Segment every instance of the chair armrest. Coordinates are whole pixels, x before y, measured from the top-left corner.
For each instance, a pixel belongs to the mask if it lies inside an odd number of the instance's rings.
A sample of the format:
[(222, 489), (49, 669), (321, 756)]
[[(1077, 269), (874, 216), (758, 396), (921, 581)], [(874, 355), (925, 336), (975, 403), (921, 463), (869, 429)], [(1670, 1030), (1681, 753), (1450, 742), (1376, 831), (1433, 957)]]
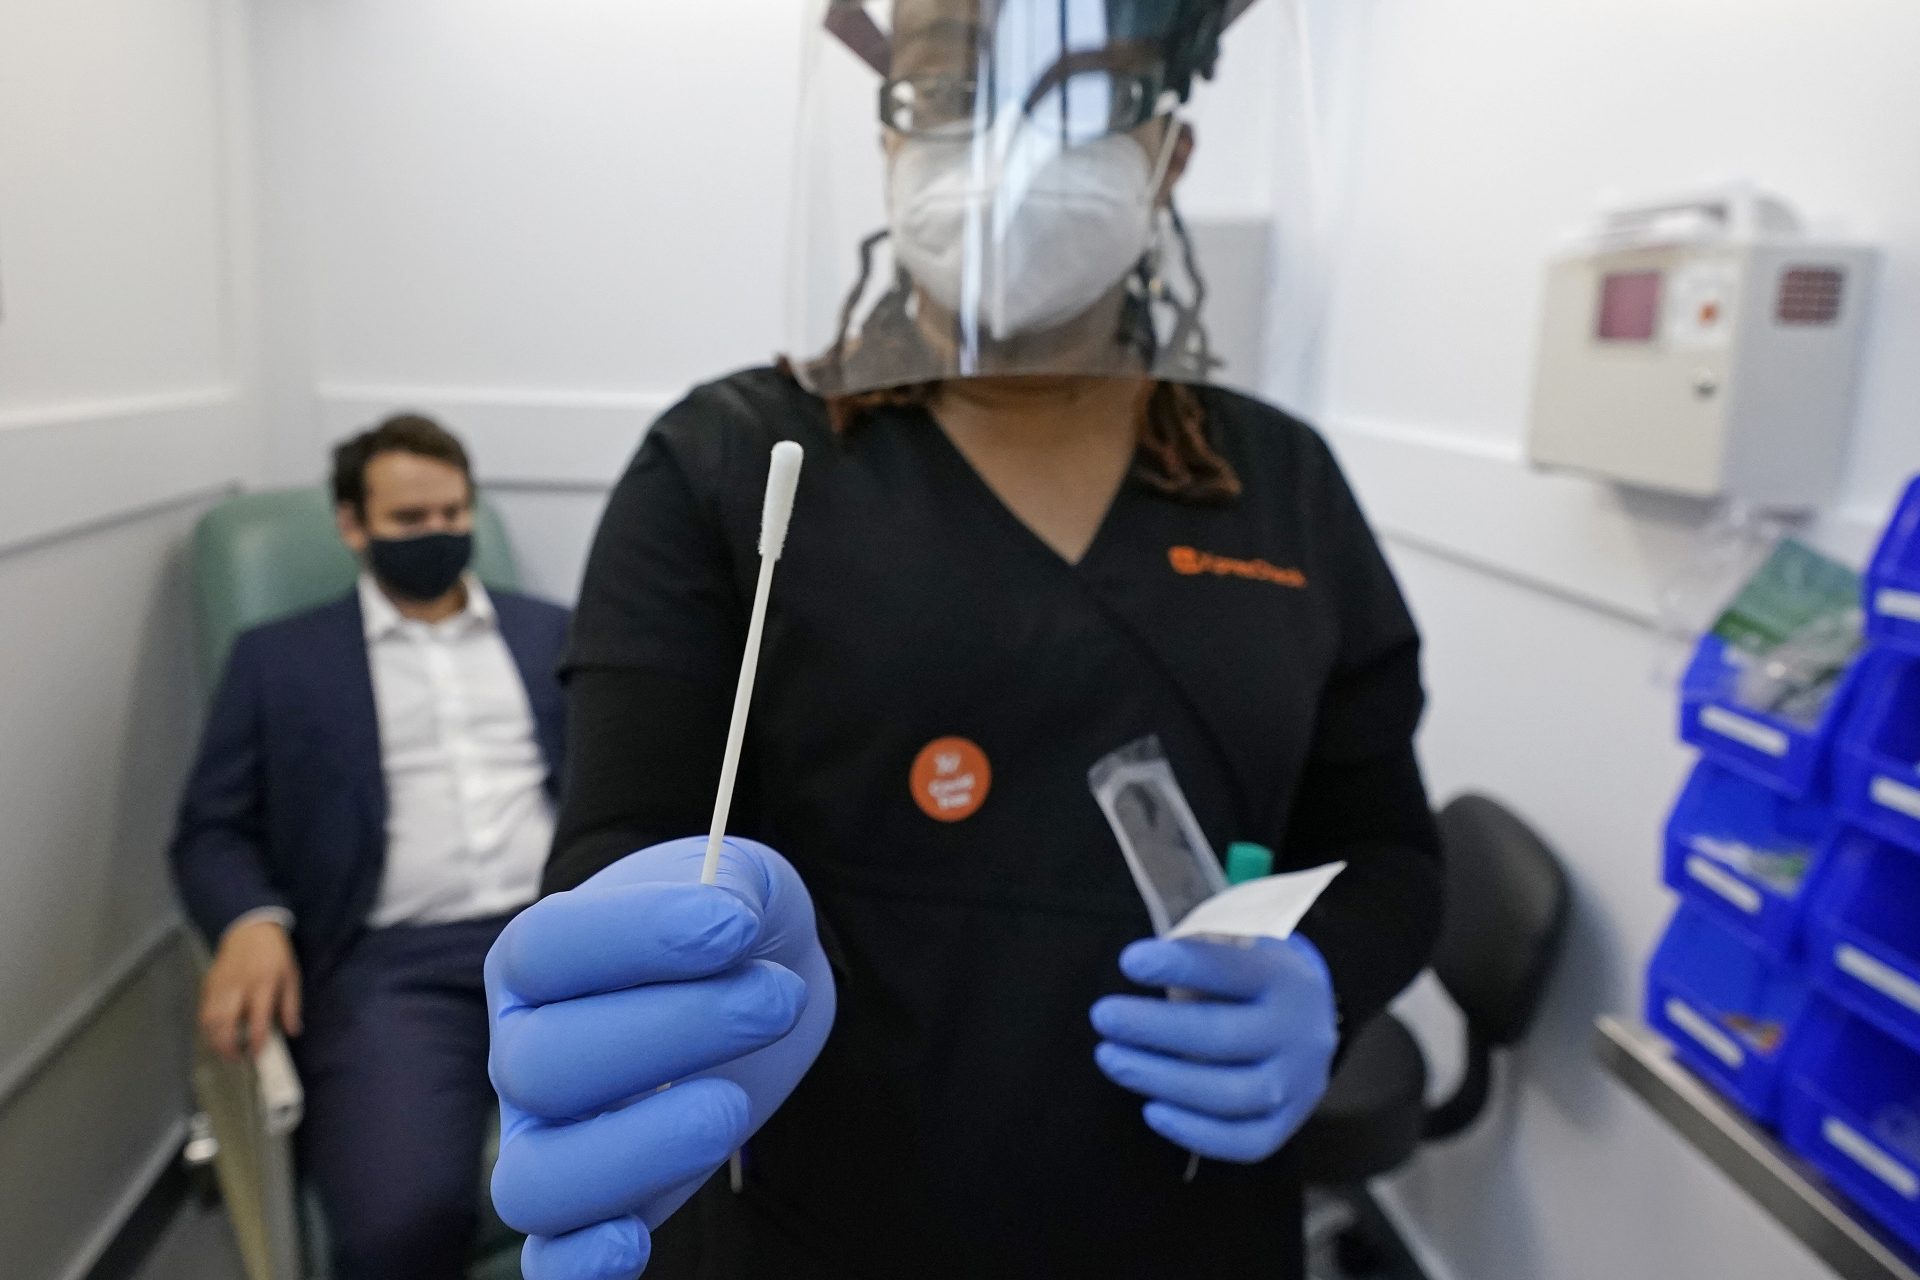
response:
[[(248, 1280), (303, 1280), (301, 1237), (291, 1136), (302, 1121), (305, 1095), (284, 1038), (276, 1032), (252, 1060), (228, 1061), (218, 1056), (196, 1032), (193, 1078), (200, 1106), (216, 1138), (214, 1166)], [(203, 946), (193, 950), (202, 970), (208, 960)]]
[(274, 1032), (252, 1063), (253, 1084), (259, 1101), (259, 1119), (267, 1136), (277, 1138), (291, 1135), (301, 1123), (304, 1111), (304, 1092), (285, 1039), (279, 1032)]

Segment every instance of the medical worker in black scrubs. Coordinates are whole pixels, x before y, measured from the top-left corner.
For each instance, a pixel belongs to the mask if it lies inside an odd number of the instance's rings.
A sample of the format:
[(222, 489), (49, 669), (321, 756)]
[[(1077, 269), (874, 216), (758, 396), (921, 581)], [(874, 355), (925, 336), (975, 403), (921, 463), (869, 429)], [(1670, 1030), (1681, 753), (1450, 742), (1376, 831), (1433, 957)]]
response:
[[(613, 495), (591, 554), (570, 655), (571, 772), (545, 897), (507, 929), (487, 965), (505, 1135), (494, 1191), (505, 1218), (530, 1233), (528, 1280), (657, 1276), (728, 1280), (1238, 1279), (1301, 1275), (1301, 1203), (1284, 1144), (1322, 1095), (1340, 1041), (1376, 1015), (1425, 963), (1438, 919), (1437, 843), (1411, 742), (1422, 705), (1416, 633), (1375, 541), (1322, 440), (1279, 410), (1205, 384), (1212, 362), (1173, 192), (1194, 142), (1177, 113), (1246, 0), (818, 0), (823, 37), (809, 73), (808, 116), (829, 122), (823, 177), (801, 191), (802, 217), (837, 226), (862, 209), (886, 235), (815, 235), (800, 310), (819, 324), (782, 364), (700, 387), (655, 425)], [(1098, 759), (1157, 734), (1211, 843), (1263, 842), (1287, 868), (1349, 863), (1293, 940), (1249, 947), (1158, 940), (1087, 780)], [(769, 450), (789, 438), (807, 450), (792, 530), (777, 577), (721, 888), (696, 880), (750, 610)], [(830, 305), (804, 305), (825, 280), (837, 281)], [(743, 1147), (737, 1190), (722, 1166)]]

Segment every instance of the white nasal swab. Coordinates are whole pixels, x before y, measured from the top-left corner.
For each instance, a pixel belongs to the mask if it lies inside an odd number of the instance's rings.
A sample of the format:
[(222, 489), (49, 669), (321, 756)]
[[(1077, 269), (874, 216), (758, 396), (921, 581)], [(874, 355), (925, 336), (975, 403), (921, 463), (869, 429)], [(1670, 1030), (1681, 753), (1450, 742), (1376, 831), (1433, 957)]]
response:
[(733, 794), (758, 665), (774, 567), (783, 552), (804, 452), (797, 442), (783, 441), (773, 447), (764, 502), (759, 550), (761, 565), (726, 747), (702, 875), (702, 884), (715, 884)]
[[(759, 549), (761, 564), (747, 638), (701, 878), (702, 884), (711, 885), (716, 881), (757, 669), (774, 568), (784, 549), (804, 453), (797, 442), (783, 441), (773, 447), (764, 502)], [(743, 1189), (743, 1170), (740, 1152), (731, 1154), (728, 1163), (731, 1190), (737, 1195)]]

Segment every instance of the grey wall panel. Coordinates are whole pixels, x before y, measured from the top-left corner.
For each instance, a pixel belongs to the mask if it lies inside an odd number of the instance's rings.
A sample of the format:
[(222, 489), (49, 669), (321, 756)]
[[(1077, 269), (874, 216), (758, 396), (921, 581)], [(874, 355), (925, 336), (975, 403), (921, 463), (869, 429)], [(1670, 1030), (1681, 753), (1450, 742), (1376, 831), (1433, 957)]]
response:
[(246, 0), (87, 0), (87, 4), (0, 4), (0, 268), (7, 296), (0, 332), (0, 1278), (63, 1278), (119, 1227), (186, 1120), (192, 982), (180, 964), (163, 849), (201, 718), (182, 553), (196, 516), (222, 491), (252, 477), (263, 432), (253, 405), (251, 184), (245, 66)]
[(122, 1212), (140, 1193), (188, 1114), (192, 984), (176, 940), (153, 947), (177, 918), (163, 858), (178, 789), (200, 728), (202, 697), (194, 679), (184, 549), (194, 521), (212, 499), (204, 497), (0, 555), (0, 842), (0, 1274), (40, 1280), (69, 1274), (118, 1226)]
[(66, 1280), (81, 1273), (146, 1188), (160, 1161), (175, 1152), (189, 1103), (188, 1060), (191, 1002), (182, 948), (173, 945), (102, 1009), (101, 1013), (0, 1111), (0, 1274), (25, 1280)]
[(163, 857), (181, 782), (199, 733), (202, 697), (193, 675), (192, 626), (183, 553), (194, 522), (208, 503), (199, 500), (0, 557), (0, 816), (0, 1079), (13, 1075), (22, 1058), (126, 953), (175, 911)]

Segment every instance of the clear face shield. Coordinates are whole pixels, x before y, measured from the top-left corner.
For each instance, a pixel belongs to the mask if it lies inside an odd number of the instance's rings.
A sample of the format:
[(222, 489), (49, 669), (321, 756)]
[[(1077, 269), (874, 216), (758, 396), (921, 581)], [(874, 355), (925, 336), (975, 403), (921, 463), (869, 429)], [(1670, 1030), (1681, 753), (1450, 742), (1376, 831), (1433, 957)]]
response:
[(1214, 363), (1199, 311), (1204, 294), (1187, 236), (1169, 196), (1187, 144), (1177, 112), (1198, 76), (1210, 75), (1221, 32), (1252, 0), (812, 0), (814, 23), (802, 110), (805, 163), (799, 180), (789, 350), (801, 380), (818, 394), (843, 395), (962, 377), (1089, 374), (1205, 381)]

